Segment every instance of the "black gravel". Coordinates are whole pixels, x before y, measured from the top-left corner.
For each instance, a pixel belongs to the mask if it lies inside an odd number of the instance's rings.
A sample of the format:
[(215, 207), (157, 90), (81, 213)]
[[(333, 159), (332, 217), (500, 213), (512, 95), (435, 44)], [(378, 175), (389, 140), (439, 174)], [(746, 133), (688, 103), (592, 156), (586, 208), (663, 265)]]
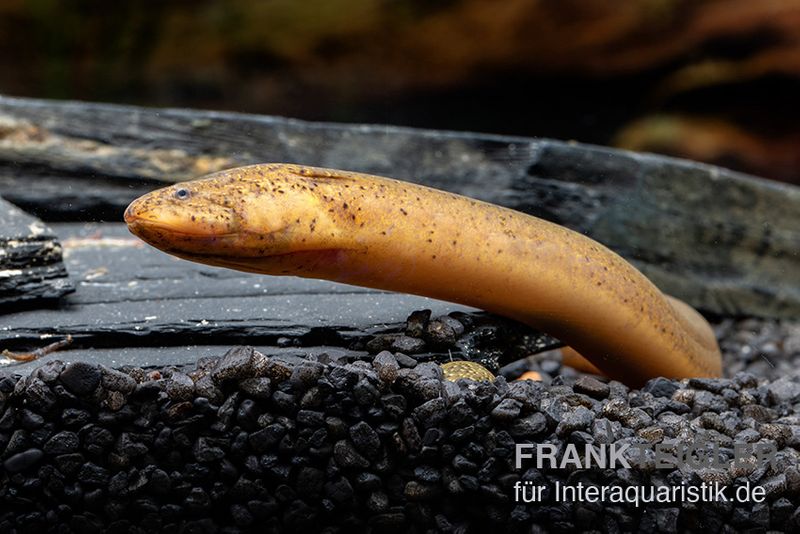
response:
[[(544, 374), (545, 382), (513, 382), (501, 375), (494, 383), (442, 382), (439, 367), (421, 357), (382, 351), (366, 361), (334, 361), (324, 356), (295, 365), (266, 357), (249, 347), (235, 347), (220, 358), (200, 360), (194, 369), (113, 369), (81, 363), (49, 362), (25, 377), (0, 371), (0, 532), (157, 532), (323, 531), (330, 532), (483, 532), (490, 528), (510, 532), (554, 532), (795, 531), (800, 528), (800, 324), (748, 320), (718, 323), (728, 379), (653, 380), (640, 390), (563, 368), (552, 352), (510, 364), (502, 371), (509, 375), (533, 368)], [(652, 464), (626, 468), (585, 470), (514, 467), (514, 448), (517, 443), (552, 443), (562, 450), (566, 443), (674, 443), (701, 439), (718, 444), (726, 455), (737, 442), (774, 444), (778, 452), (772, 466), (655, 468)], [(520, 480), (552, 488), (553, 483), (610, 485), (695, 485), (716, 480), (733, 486), (758, 485), (766, 489), (763, 503), (677, 502), (661, 505), (556, 502), (549, 490), (536, 505), (515, 503), (513, 485)], [(470, 325), (420, 314), (411, 317), (405, 337), (439, 347), (457, 344), (475, 331)]]

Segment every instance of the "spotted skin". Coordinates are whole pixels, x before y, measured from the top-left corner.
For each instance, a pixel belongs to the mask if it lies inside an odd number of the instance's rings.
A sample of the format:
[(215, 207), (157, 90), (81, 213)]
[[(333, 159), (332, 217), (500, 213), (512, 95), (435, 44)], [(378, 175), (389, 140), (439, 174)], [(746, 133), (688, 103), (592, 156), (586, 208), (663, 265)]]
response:
[(441, 366), (445, 380), (454, 382), (461, 378), (472, 380), (477, 382), (484, 381), (493, 381), (495, 377), (490, 371), (483, 366), (475, 362), (467, 361), (453, 361), (441, 364)]
[(574, 231), (516, 211), (415, 184), (358, 173), (285, 164), (263, 164), (221, 171), (204, 178), (154, 191), (132, 202), (124, 215), (131, 231), (157, 248), (188, 260), (256, 273), (322, 278), (355, 285), (417, 294), (477, 307), (519, 320), (559, 338), (607, 376), (638, 386), (653, 377), (712, 377), (721, 375), (721, 356), (712, 330), (705, 320), (686, 304), (664, 295), (651, 282), (625, 260), (602, 245)]

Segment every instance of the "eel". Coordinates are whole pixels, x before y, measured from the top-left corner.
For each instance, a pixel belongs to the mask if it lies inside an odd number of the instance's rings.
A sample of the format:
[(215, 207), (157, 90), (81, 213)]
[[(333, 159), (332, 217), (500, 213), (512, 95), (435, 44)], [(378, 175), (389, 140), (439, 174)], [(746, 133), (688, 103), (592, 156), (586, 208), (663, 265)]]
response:
[(133, 201), (123, 215), (131, 232), (152, 246), (184, 259), (254, 273), (320, 278), (348, 284), (420, 295), (476, 307), (514, 319), (557, 337), (577, 353), (570, 359), (635, 387), (652, 378), (716, 377), (721, 375), (721, 356), (712, 328), (700, 314), (685, 303), (665, 295), (630, 263), (603, 245), (575, 231), (517, 211), (412, 183), (352, 172), (290, 164), (258, 164), (221, 171), (203, 178), (155, 190)]

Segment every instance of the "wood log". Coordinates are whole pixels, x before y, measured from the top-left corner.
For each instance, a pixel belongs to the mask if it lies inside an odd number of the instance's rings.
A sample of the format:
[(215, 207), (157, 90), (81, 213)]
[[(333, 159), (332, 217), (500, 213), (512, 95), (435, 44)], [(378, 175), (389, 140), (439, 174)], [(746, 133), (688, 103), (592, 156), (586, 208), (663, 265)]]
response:
[(584, 233), (614, 249), (642, 269), (662, 289), (711, 314), (775, 317), (800, 317), (800, 189), (689, 161), (551, 140), (363, 125), (326, 124), (243, 114), (0, 98), (0, 195), (50, 220), (120, 219), (123, 208), (134, 197), (160, 183), (190, 178), (221, 168), (266, 161), (293, 162), (363, 171), (418, 182), (493, 202), (540, 216)]
[(0, 199), (0, 313), (13, 311), (23, 305), (29, 305), (35, 301), (56, 299), (75, 290), (68, 276), (62, 260), (62, 251), (61, 246), (52, 231), (40, 221), (17, 208), (8, 202)]
[[(456, 312), (467, 315), (473, 322), (485, 320), (506, 332), (495, 341), (503, 346), (504, 357), (497, 361), (502, 364), (514, 359), (513, 346), (526, 336), (522, 356), (560, 345), (558, 341), (514, 322), (481, 314), (470, 308), (417, 296), (373, 290), (318, 280), (289, 277), (270, 277), (211, 267), (178, 259), (156, 250), (130, 235), (122, 223), (57, 223), (52, 226), (62, 239), (66, 265), (79, 289), (63, 299), (63, 306), (20, 310), (4, 317), (0, 335), (0, 350), (29, 351), (70, 336), (74, 343), (39, 360), (13, 367), (17, 372), (35, 369), (43, 360), (88, 361), (114, 366), (133, 365), (142, 367), (192, 364), (204, 356), (219, 356), (221, 346), (250, 343), (266, 354), (279, 354), (283, 359), (324, 352), (350, 358), (366, 356), (365, 345), (378, 337), (403, 332), (408, 314), (426, 308), (435, 316)], [(435, 355), (435, 347), (426, 347), (424, 359)]]

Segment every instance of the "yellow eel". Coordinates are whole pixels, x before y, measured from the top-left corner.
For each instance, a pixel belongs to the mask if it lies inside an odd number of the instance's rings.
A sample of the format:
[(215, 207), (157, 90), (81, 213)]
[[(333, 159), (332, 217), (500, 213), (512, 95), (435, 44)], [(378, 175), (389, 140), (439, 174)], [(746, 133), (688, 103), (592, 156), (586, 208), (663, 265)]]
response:
[(326, 279), (349, 284), (422, 295), (472, 306), (510, 317), (557, 337), (577, 352), (569, 359), (600, 371), (635, 387), (654, 377), (712, 377), (721, 375), (721, 356), (713, 331), (700, 314), (686, 304), (665, 295), (640, 272), (611, 250), (579, 233), (523, 213), (454, 194), (406, 182), (358, 173), (288, 164), (262, 164), (221, 171), (204, 178), (152, 191), (131, 203), (124, 215), (131, 232), (159, 249), (187, 260), (249, 272)]

